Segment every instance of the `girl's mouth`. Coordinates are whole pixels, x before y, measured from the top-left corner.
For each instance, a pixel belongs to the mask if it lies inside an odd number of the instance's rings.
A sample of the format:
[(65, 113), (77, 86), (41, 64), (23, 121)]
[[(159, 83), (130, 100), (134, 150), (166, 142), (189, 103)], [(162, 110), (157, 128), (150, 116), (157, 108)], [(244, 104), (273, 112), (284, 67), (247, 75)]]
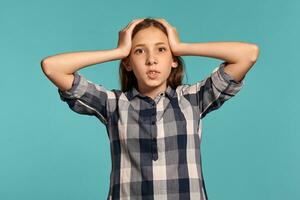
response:
[(152, 79), (156, 79), (158, 77), (159, 73), (154, 71), (151, 71), (147, 73), (148, 78)]

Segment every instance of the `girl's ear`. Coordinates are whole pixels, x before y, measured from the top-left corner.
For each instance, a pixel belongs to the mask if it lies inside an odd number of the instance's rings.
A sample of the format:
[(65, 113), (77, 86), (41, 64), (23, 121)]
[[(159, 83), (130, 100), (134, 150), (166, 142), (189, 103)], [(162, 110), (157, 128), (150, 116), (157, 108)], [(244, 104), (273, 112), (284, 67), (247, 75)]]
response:
[(173, 60), (171, 65), (174, 69), (175, 68), (178, 66), (178, 62), (176, 57), (174, 56), (172, 56), (172, 60)]
[(177, 61), (173, 61), (171, 65), (172, 65), (173, 68), (176, 68), (178, 66), (178, 62)]

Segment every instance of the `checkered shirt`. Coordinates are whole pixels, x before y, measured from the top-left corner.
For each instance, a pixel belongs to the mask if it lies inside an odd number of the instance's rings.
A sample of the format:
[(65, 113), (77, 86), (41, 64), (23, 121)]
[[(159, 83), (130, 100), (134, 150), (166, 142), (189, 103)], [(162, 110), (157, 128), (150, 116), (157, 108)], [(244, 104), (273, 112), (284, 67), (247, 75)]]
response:
[(106, 128), (110, 143), (111, 158), (112, 166), (110, 176), (110, 185), (107, 200), (191, 200), (208, 200), (202, 170), (200, 147), (202, 128), (202, 120), (208, 113), (221, 107), (223, 103), (235, 95), (243, 87), (244, 79), (240, 82), (235, 81), (229, 74), (224, 72), (227, 62), (223, 62), (214, 69), (210, 75), (194, 84), (183, 84), (174, 89), (167, 85), (166, 91), (159, 93), (154, 99), (140, 94), (136, 88), (124, 92), (116, 89), (108, 90), (102, 85), (91, 82), (78, 72), (74, 72), (74, 79), (71, 89), (64, 91), (58, 90), (61, 100), (67, 103), (70, 109), (79, 114), (95, 116)]

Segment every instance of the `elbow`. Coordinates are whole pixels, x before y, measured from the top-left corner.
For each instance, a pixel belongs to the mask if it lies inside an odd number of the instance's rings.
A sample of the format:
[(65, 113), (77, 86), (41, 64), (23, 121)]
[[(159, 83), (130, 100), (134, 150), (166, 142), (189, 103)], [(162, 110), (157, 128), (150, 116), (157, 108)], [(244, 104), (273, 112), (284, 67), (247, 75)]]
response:
[(45, 59), (42, 59), (40, 63), (40, 65), (42, 69), (42, 71), (43, 71), (45, 75), (49, 76), (50, 74), (50, 70), (49, 59), (48, 61), (46, 57)]
[(40, 65), (42, 69), (44, 69), (46, 65), (46, 59), (42, 59), (40, 62)]
[(241, 53), (239, 57), (240, 59), (236, 62), (249, 63), (254, 64), (257, 60), (259, 56), (259, 51), (260, 51), (258, 46), (256, 44), (252, 43), (248, 43), (245, 47), (243, 51), (241, 51)]
[(257, 60), (259, 56), (260, 51), (258, 46), (255, 44), (251, 44), (251, 49), (250, 58), (250, 62), (255, 63)]

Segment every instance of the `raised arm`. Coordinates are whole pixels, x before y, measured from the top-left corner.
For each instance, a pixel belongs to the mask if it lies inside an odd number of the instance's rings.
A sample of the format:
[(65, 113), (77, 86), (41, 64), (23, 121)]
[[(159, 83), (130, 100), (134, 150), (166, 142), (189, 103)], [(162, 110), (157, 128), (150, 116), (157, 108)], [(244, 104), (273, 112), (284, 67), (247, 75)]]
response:
[(74, 80), (74, 73), (80, 69), (94, 64), (97, 64), (109, 61), (121, 59), (125, 57), (130, 53), (131, 49), (131, 37), (132, 31), (136, 24), (144, 19), (136, 19), (131, 22), (123, 29), (119, 33), (119, 37), (118, 44), (117, 48), (110, 50), (87, 51), (62, 53), (44, 58), (41, 62), (41, 66), (44, 73), (61, 91), (65, 91), (70, 89)]
[(238, 82), (242, 81), (246, 74), (254, 64), (258, 58), (259, 54), (259, 49), (257, 45), (252, 43), (232, 42), (208, 42), (204, 43), (181, 43), (177, 49), (176, 54), (181, 55), (190, 55), (211, 57), (221, 59), (228, 63), (224, 69), (225, 72), (233, 77)]
[(93, 115), (100, 119), (103, 123), (107, 124), (110, 118), (115, 111), (117, 102), (116, 96), (114, 91), (106, 89), (102, 84), (94, 83), (85, 78), (84, 76), (77, 72), (80, 69), (91, 65), (124, 58), (127, 57), (131, 50), (131, 33), (133, 28), (141, 19), (137, 20), (133, 20), (126, 28), (119, 32), (119, 39), (117, 48), (110, 50), (87, 51), (62, 53), (44, 58), (41, 62), (41, 66), (44, 73), (57, 87), (61, 100), (66, 102), (73, 111), (80, 114), (89, 115)]
[(211, 57), (224, 60), (209, 76), (202, 80), (197, 81), (197, 83), (191, 85), (187, 84), (184, 85), (182, 94), (194, 106), (196, 106), (201, 118), (205, 117), (210, 112), (219, 108), (228, 100), (237, 94), (241, 89), (244, 84), (243, 80), (246, 74), (254, 64), (258, 58), (259, 54), (259, 49), (257, 45), (252, 43), (234, 42), (217, 42), (195, 43), (181, 43), (176, 28), (171, 25), (164, 19), (155, 19), (162, 23), (167, 29), (169, 43), (173, 53), (176, 56), (185, 56), (190, 55)]
[(109, 50), (90, 51), (74, 52), (69, 52), (55, 55), (44, 58), (41, 62), (41, 66), (44, 73), (57, 87), (63, 91), (68, 90), (71, 88), (74, 78), (73, 73), (77, 71), (82, 68), (95, 64), (119, 59), (123, 58), (124, 54), (119, 48)]
[(244, 78), (246, 74), (254, 64), (258, 58), (259, 54), (259, 49), (257, 45), (252, 43), (238, 42), (216, 42), (194, 43), (184, 43), (180, 42), (179, 36), (176, 28), (171, 25), (164, 19), (156, 19), (159, 21), (166, 27), (168, 34), (169, 43), (173, 53), (176, 56), (186, 56), (190, 55), (195, 56), (202, 56), (211, 57), (224, 60), (226, 62), (226, 66), (224, 69), (225, 72), (234, 78), (235, 81), (241, 82)]

